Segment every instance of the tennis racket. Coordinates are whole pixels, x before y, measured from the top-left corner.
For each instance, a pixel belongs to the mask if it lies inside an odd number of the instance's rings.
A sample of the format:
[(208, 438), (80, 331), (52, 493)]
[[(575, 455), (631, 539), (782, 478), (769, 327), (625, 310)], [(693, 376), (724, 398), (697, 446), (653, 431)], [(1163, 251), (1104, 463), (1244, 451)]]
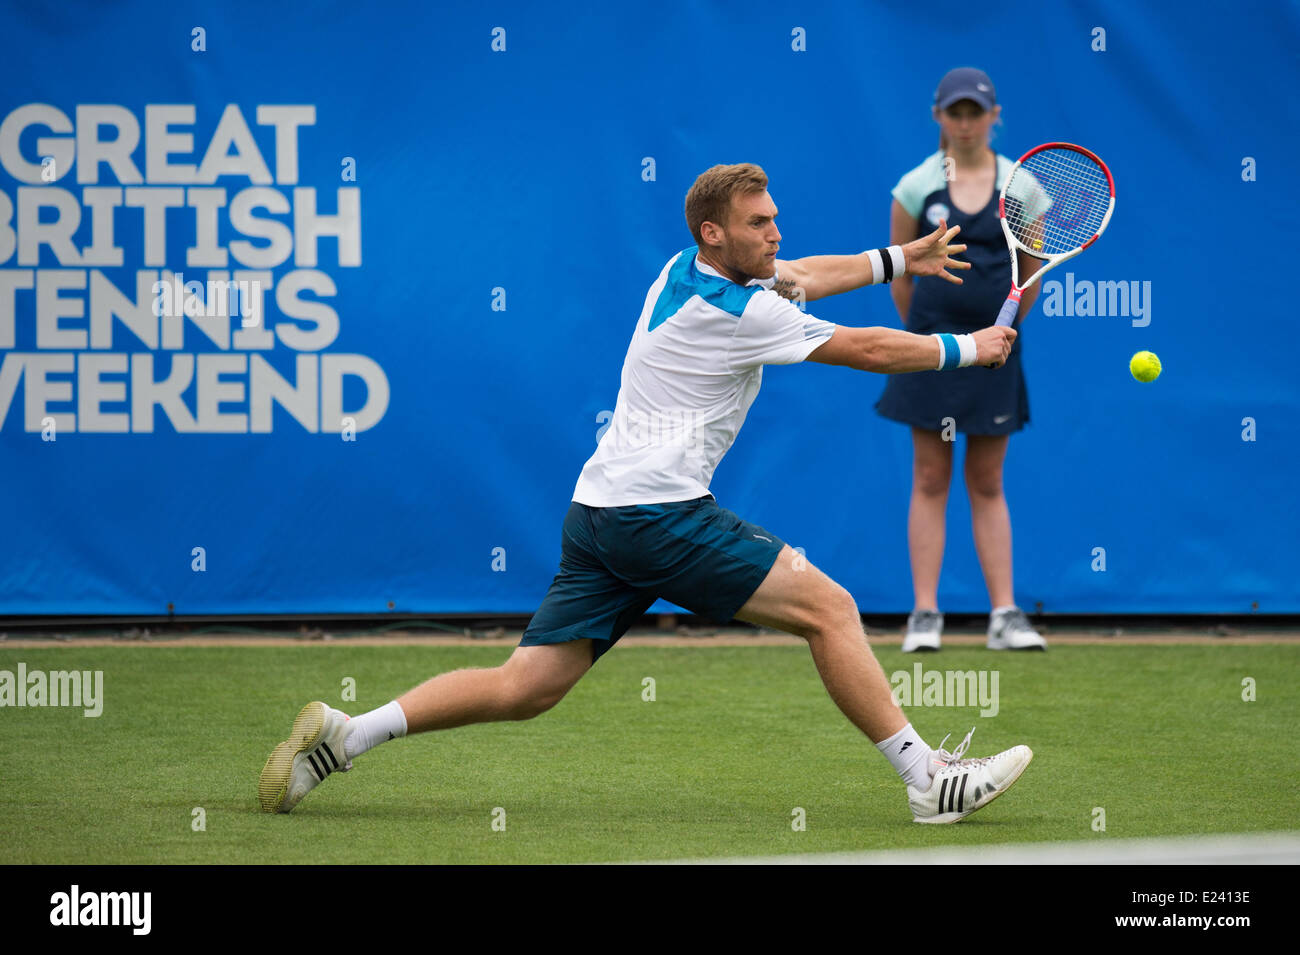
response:
[[(1023, 292), (1044, 273), (1075, 256), (1095, 242), (1110, 221), (1115, 202), (1114, 180), (1106, 164), (1090, 150), (1071, 143), (1041, 144), (1022, 156), (1007, 176), (999, 201), (999, 219), (1011, 253), (1012, 287), (995, 324), (1009, 327), (1015, 319)], [(1045, 264), (1020, 285), (1017, 251), (1045, 260)]]

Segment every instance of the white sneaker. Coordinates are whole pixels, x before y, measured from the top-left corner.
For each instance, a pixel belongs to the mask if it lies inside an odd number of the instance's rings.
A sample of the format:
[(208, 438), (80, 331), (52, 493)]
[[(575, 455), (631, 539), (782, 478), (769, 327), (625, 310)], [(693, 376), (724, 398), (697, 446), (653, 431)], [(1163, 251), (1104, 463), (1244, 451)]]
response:
[(1020, 745), (991, 757), (962, 759), (970, 741), (974, 728), (951, 754), (940, 746), (936, 760), (944, 765), (934, 776), (929, 790), (925, 792), (908, 785), (909, 806), (917, 823), (936, 824), (955, 823), (991, 802), (1010, 788), (1029, 764), (1033, 755), (1029, 747)]
[(944, 616), (936, 610), (915, 610), (909, 615), (906, 634), (902, 646), (902, 652), (929, 651), (938, 651), (940, 647)]
[(349, 716), (318, 701), (306, 705), (295, 718), (289, 739), (277, 745), (268, 759), (260, 775), (258, 790), (262, 811), (285, 813), (291, 811), (307, 793), (333, 772), (351, 770), (352, 763), (346, 760), (345, 745)]
[(987, 647), (992, 650), (1047, 650), (1045, 640), (1030, 624), (1024, 613), (1017, 607), (995, 613), (990, 616)]

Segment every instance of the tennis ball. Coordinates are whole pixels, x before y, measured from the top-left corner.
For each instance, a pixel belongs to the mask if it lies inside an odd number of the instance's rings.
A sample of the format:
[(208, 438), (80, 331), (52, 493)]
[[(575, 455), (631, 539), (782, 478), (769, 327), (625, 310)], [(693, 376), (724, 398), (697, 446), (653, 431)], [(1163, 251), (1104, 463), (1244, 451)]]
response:
[(1162, 368), (1159, 358), (1153, 353), (1149, 351), (1140, 351), (1131, 358), (1129, 366), (1131, 374), (1136, 380), (1146, 383), (1152, 382), (1160, 375)]

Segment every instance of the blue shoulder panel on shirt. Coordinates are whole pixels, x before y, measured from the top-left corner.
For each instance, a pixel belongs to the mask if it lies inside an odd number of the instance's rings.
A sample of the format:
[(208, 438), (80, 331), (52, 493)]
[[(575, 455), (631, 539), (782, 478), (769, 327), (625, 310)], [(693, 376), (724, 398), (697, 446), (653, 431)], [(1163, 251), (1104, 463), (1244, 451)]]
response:
[(723, 278), (702, 273), (695, 265), (697, 246), (682, 252), (669, 271), (666, 283), (657, 300), (646, 331), (652, 331), (678, 312), (689, 300), (697, 295), (712, 306), (739, 318), (755, 293), (762, 291), (762, 285), (742, 286)]

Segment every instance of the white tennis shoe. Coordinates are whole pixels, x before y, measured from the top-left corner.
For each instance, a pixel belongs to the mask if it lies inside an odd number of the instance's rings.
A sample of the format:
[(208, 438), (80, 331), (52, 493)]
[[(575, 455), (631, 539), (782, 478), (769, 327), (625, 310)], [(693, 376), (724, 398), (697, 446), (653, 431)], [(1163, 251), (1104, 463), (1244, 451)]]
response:
[(987, 647), (992, 650), (1046, 650), (1047, 646), (1044, 638), (1032, 627), (1024, 613), (1017, 606), (1009, 609), (994, 613), (990, 617)]
[(917, 823), (945, 824), (958, 822), (1003, 794), (1013, 785), (1031, 761), (1033, 754), (1028, 746), (1019, 745), (991, 757), (964, 759), (964, 754), (969, 745), (974, 728), (952, 753), (946, 751), (941, 743), (935, 760), (943, 765), (934, 776), (929, 790), (925, 792), (908, 785), (909, 806)]
[(288, 813), (314, 788), (333, 772), (350, 770), (353, 764), (346, 759), (345, 744), (350, 716), (317, 700), (304, 706), (295, 719), (289, 739), (277, 745), (268, 759), (260, 775), (258, 793), (262, 811)]
[(906, 634), (902, 646), (902, 652), (937, 651), (941, 649), (941, 637), (944, 619), (940, 611), (927, 610), (915, 610), (909, 615)]

